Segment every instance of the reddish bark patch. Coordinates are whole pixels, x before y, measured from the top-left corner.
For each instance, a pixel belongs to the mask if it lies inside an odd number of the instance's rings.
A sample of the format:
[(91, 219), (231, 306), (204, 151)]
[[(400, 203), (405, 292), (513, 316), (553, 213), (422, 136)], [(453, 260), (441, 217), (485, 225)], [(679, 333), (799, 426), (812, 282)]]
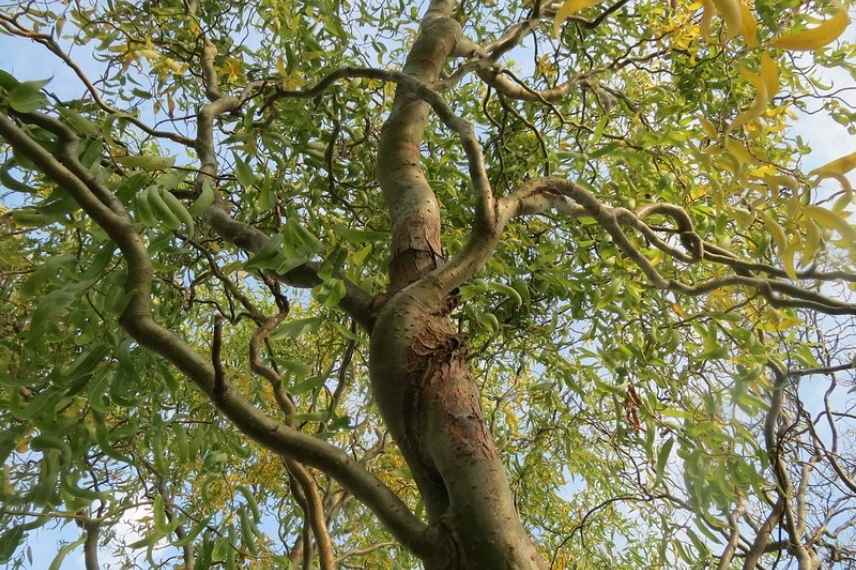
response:
[[(496, 452), (487, 431), (480, 406), (478, 388), (470, 381), (465, 347), (445, 318), (433, 316), (428, 318), (426, 325), (414, 338), (410, 347), (408, 362), (413, 384), (408, 391), (406, 403), (406, 420), (416, 447), (424, 448), (427, 437), (435, 441), (445, 440), (443, 445), (452, 446), (456, 454), (474, 459), (480, 457), (496, 457)], [(443, 433), (426, 433), (429, 428)], [(425, 451), (421, 452), (427, 461), (431, 461)], [(451, 307), (454, 303), (453, 297), (449, 302)]]

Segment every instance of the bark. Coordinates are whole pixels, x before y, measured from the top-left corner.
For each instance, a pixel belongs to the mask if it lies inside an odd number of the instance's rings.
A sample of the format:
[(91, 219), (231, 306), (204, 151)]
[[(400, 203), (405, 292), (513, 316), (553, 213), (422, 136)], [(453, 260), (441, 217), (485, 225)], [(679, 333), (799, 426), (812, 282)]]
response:
[[(390, 277), (391, 297), (378, 315), (371, 336), (370, 369), (373, 392), (384, 419), (409, 466), (423, 498), (431, 526), (439, 531), (440, 543), (433, 554), (422, 559), (428, 569), (535, 569), (545, 567), (517, 514), (504, 467), (483, 417), (478, 387), (470, 378), (464, 339), (458, 336), (448, 316), (455, 304), (448, 282), (432, 273), (443, 264), (438, 203), (420, 165), (420, 148), (431, 107), (405, 84), (399, 82), (393, 109), (383, 129), (378, 152), (378, 175), (393, 225)], [(403, 70), (425, 84), (433, 85), (462, 38), (460, 25), (451, 17), (455, 2), (438, 0), (431, 3)], [(471, 160), (471, 177), (482, 200), (480, 222), (464, 257), (483, 260), (496, 241), (495, 211), (485, 175), (475, 161)], [(480, 151), (473, 135), (462, 130), (469, 157), (479, 158)]]
[[(378, 177), (392, 220), (392, 256), (390, 270), (391, 286), (393, 290), (399, 289), (439, 266), (443, 259), (440, 238), (440, 220), (439, 205), (420, 165), (420, 149), (431, 106), (405, 86), (399, 86), (391, 113), (384, 125), (378, 149), (377, 169)], [(436, 82), (443, 66), (453, 51), (461, 34), (460, 25), (450, 17), (455, 2), (448, 0), (434, 0), (423, 21), (422, 29), (411, 50), (403, 69), (404, 73), (428, 84)]]
[(92, 521), (86, 521), (84, 525), (86, 536), (84, 547), (85, 566), (86, 570), (99, 570), (98, 555), (98, 540), (100, 528), (99, 523)]
[(779, 523), (783, 511), (784, 505), (783, 501), (779, 500), (774, 506), (770, 514), (758, 531), (754, 541), (746, 556), (742, 570), (755, 570), (767, 548), (770, 540), (770, 536), (773, 530)]
[(430, 287), (416, 285), (405, 290), (391, 300), (380, 314), (372, 336), (370, 357), (372, 386), (381, 412), (410, 467), (424, 499), (431, 524), (444, 532), (447, 543), (434, 560), (424, 560), (428, 568), (500, 568), (533, 569), (542, 567), (542, 563), (519, 519), (502, 462), (483, 418), (478, 388), (470, 377), (463, 339), (457, 336), (447, 315), (452, 304)]

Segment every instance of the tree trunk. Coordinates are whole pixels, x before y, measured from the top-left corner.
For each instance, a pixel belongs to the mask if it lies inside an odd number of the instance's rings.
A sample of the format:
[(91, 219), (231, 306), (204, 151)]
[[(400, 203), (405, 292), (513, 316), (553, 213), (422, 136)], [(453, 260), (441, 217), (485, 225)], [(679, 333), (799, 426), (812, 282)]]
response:
[[(384, 419), (411, 470), (425, 504), (429, 520), (443, 543), (425, 564), (429, 569), (509, 569), (532, 570), (544, 567), (516, 512), (505, 470), (482, 416), (478, 387), (470, 379), (465, 345), (448, 318), (455, 301), (424, 277), (444, 263), (440, 238), (441, 221), (438, 201), (422, 169), (420, 149), (431, 107), (403, 84), (398, 86), (392, 111), (383, 127), (378, 152), (377, 173), (392, 223), (392, 257), (390, 267), (390, 298), (379, 314), (371, 335), (370, 373), (373, 392)], [(460, 24), (452, 16), (455, 0), (432, 0), (402, 71), (429, 85), (438, 81), (444, 66), (463, 38)]]
[(382, 414), (412, 471), (426, 505), (430, 521), (446, 541), (446, 548), (438, 549), (435, 559), (425, 560), (427, 568), (472, 569), (538, 569), (544, 566), (517, 514), (503, 464), (482, 416), (478, 387), (471, 381), (466, 358), (466, 348), (447, 316), (453, 305), (430, 288), (419, 283), (397, 294), (382, 310), (372, 334), (370, 362), (372, 387)]

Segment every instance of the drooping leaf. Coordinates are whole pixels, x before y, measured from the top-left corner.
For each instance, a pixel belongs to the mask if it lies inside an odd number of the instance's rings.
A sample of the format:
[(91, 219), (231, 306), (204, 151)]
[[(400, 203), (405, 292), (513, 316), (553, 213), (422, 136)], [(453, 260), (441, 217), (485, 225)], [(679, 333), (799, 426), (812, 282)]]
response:
[(50, 80), (30, 81), (21, 82), (10, 91), (8, 98), (9, 105), (16, 111), (22, 113), (29, 113), (35, 111), (47, 102), (41, 90)]
[(791, 50), (815, 50), (823, 47), (834, 41), (844, 33), (850, 22), (846, 7), (839, 7), (833, 16), (816, 27), (804, 30), (785, 32), (772, 41), (771, 45), (777, 48)]
[(856, 168), (856, 152), (853, 152), (825, 164), (811, 171), (809, 175), (815, 175), (821, 178), (838, 176), (842, 176)]
[(656, 476), (654, 484), (655, 487), (662, 482), (666, 466), (668, 462), (671, 451), (674, 444), (674, 438), (670, 437), (663, 445), (658, 452), (655, 472)]

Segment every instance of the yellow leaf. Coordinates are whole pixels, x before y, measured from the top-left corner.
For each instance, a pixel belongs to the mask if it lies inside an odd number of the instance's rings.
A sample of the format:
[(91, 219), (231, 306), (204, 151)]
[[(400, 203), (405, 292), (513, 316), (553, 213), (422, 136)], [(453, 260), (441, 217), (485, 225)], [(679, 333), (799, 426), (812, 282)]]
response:
[(806, 236), (802, 247), (800, 259), (800, 265), (805, 267), (809, 265), (813, 260), (820, 248), (821, 240), (819, 229), (814, 221), (809, 220), (805, 225), (806, 232)]
[(820, 176), (821, 178), (841, 176), (856, 168), (856, 152), (853, 152), (830, 162), (814, 170), (809, 174)]
[(832, 207), (832, 211), (840, 215), (846, 215), (845, 209), (849, 206), (851, 202), (853, 197), (853, 193), (852, 189), (843, 193), (841, 197), (836, 200)]
[(783, 256), (783, 253), (787, 247), (787, 240), (782, 226), (768, 213), (764, 218), (764, 222), (776, 246), (776, 248), (780, 256)]
[(790, 50), (815, 50), (827, 45), (839, 37), (845, 30), (850, 22), (845, 8), (839, 7), (834, 16), (814, 28), (798, 31), (787, 32), (772, 41), (772, 47)]
[(799, 249), (801, 244), (798, 236), (795, 236), (795, 239), (788, 243), (786, 247), (779, 252), (782, 259), (785, 271), (789, 278), (793, 280), (797, 280), (795, 265), (795, 254)]
[(794, 316), (785, 312), (771, 308), (766, 308), (758, 325), (759, 329), (768, 332), (781, 332), (800, 324), (800, 320)]
[(711, 121), (704, 117), (699, 118), (702, 127), (705, 132), (709, 137), (713, 138), (717, 138), (718, 134), (716, 128)]
[(786, 237), (784, 230), (772, 216), (768, 213), (764, 218), (764, 222), (775, 244), (784, 266), (785, 271), (789, 278), (795, 280), (796, 276), (794, 256), (800, 245), (800, 241), (799, 236), (795, 236), (793, 240), (789, 243)]
[(709, 35), (713, 17), (716, 13), (716, 10), (712, 0), (702, 0), (703, 14), (700, 23), (700, 31), (702, 36), (706, 39)]
[(776, 175), (774, 176), (765, 176), (764, 179), (770, 188), (778, 191), (779, 188), (783, 186), (796, 191), (799, 187), (798, 181), (791, 176)]
[(764, 53), (761, 58), (760, 76), (766, 88), (768, 100), (773, 98), (779, 89), (779, 70), (777, 62), (767, 53)]
[(580, 11), (598, 4), (602, 0), (565, 0), (556, 13), (553, 25), (553, 35), (558, 36), (562, 25), (564, 21), (574, 14)]
[(739, 164), (741, 168), (747, 164), (755, 163), (755, 160), (745, 147), (735, 139), (728, 138), (724, 143), (724, 148)]
[(758, 28), (756, 20), (751, 10), (745, 0), (738, 0), (740, 9), (741, 21), (741, 32), (744, 37), (746, 44), (750, 47), (758, 47), (757, 32)]
[(803, 211), (807, 216), (811, 218), (821, 226), (828, 229), (837, 231), (844, 238), (852, 240), (856, 240), (856, 230), (841, 216), (829, 210), (816, 206), (806, 206)]
[(752, 224), (754, 220), (754, 214), (750, 211), (743, 208), (733, 208), (732, 214), (739, 227), (742, 229), (748, 228)]
[(786, 215), (786, 219), (793, 220), (797, 217), (803, 206), (801, 199), (797, 196), (793, 196), (785, 200), (784, 204), (784, 208)]
[(742, 29), (741, 3), (740, 0), (713, 0), (716, 10), (721, 14), (727, 25), (727, 37), (731, 38), (741, 33)]
[(749, 108), (739, 114), (732, 125), (732, 129), (737, 129), (761, 117), (765, 110), (768, 102), (768, 98), (765, 81), (759, 76), (755, 76), (752, 81), (756, 88), (756, 96)]

